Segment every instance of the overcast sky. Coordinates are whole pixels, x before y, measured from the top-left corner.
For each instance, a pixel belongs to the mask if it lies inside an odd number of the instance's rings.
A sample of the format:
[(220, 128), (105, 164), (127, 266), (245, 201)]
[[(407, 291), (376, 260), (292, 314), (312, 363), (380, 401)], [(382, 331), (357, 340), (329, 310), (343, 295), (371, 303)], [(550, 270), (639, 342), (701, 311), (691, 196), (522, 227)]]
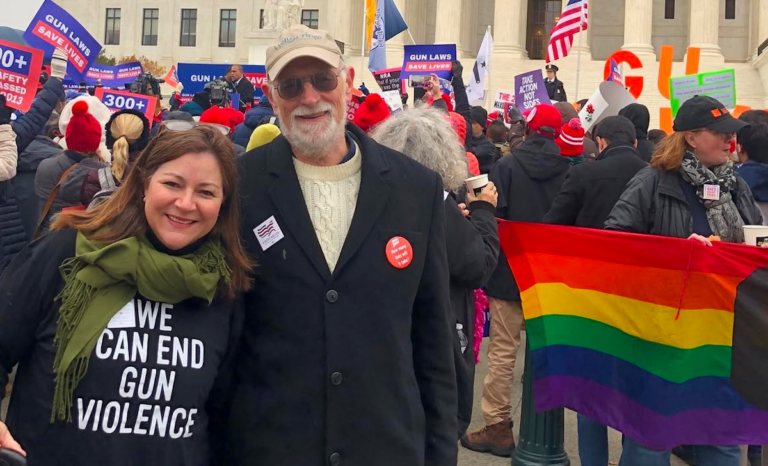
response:
[(32, 18), (43, 2), (43, 0), (26, 0), (24, 1), (13, 1), (13, 6), (9, 9), (11, 11), (5, 10), (3, 15), (0, 15), (0, 26), (6, 26), (25, 31)]

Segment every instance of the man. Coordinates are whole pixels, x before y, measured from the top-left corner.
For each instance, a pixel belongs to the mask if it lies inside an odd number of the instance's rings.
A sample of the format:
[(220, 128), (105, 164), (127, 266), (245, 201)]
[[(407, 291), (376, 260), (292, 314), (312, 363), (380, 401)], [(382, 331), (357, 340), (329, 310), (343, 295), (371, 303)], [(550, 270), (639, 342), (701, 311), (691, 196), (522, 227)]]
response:
[[(603, 120), (597, 129), (595, 134), (600, 152), (595, 163), (576, 165), (569, 171), (561, 189), (544, 219), (545, 223), (601, 229), (628, 182), (634, 177), (636, 173), (647, 165), (638, 155), (635, 125), (628, 119), (622, 116), (612, 116)], [(608, 464), (608, 450), (607, 427), (582, 414), (578, 414), (579, 455), (582, 464), (587, 465)]]
[(737, 135), (737, 150), (741, 164), (737, 169), (738, 174), (747, 182), (763, 215), (764, 223), (768, 224), (768, 112), (761, 110), (751, 110), (742, 114), (739, 118), (752, 126), (742, 129)]
[(239, 94), (239, 109), (241, 112), (245, 112), (247, 106), (253, 104), (254, 94), (254, 88), (250, 80), (244, 77), (243, 73), (243, 69), (241, 65), (232, 65), (227, 72), (227, 79), (231, 92)]
[(644, 104), (634, 103), (625, 107), (619, 111), (619, 115), (628, 118), (634, 124), (637, 136), (637, 150), (638, 154), (643, 161), (650, 163), (651, 158), (656, 144), (648, 139), (648, 132), (650, 121), (650, 113), (648, 109)]
[(455, 323), (450, 317), (449, 280), (444, 227), (444, 193), (439, 175), (400, 154), (376, 143), (352, 124), (345, 127), (346, 103), (352, 96), (354, 69), (347, 67), (332, 35), (300, 25), (285, 29), (265, 55), (269, 84), (262, 87), (278, 117), (283, 135), (240, 158), (243, 242), (258, 265), (255, 270), (257, 285), (244, 297), (246, 316), (232, 402), (227, 465), (274, 464), (284, 466), (356, 465), (377, 466), (432, 466), (457, 465), (457, 391), (453, 358)]
[(471, 134), (472, 136), (468, 150), (474, 154), (478, 160), (481, 174), (486, 174), (490, 172), (491, 168), (498, 159), (496, 147), (485, 135), (487, 123), (487, 111), (483, 108), (479, 106), (472, 106), (470, 112)]
[[(488, 350), (489, 372), (484, 381), (483, 394), (481, 405), (486, 426), (476, 432), (469, 432), (461, 438), (462, 445), (471, 450), (491, 453), (498, 456), (510, 456), (515, 448), (511, 417), (511, 388), (523, 317), (520, 294), (503, 251), (501, 250), (497, 267), (486, 288), (489, 300), (491, 331)], [(531, 222), (541, 222), (560, 188), (570, 165), (566, 158), (560, 156), (560, 150), (555, 141), (559, 133), (561, 117), (558, 111), (552, 105), (541, 104), (534, 107), (527, 116), (526, 139), (522, 146), (512, 150), (510, 155), (499, 160), (492, 169), (489, 177), (498, 188), (497, 217), (508, 220)]]
[(520, 147), (524, 142), (525, 120), (518, 108), (514, 105), (506, 107), (509, 115), (510, 126), (507, 135), (510, 150)]
[(504, 156), (509, 155), (510, 151), (510, 147), (507, 138), (508, 130), (503, 121), (495, 120), (490, 123), (488, 130), (488, 137), (491, 142), (496, 148), (496, 156), (497, 160)]
[(545, 68), (547, 76), (545, 83), (551, 102), (567, 102), (567, 98), (563, 83), (558, 79), (556, 73), (560, 70), (555, 64), (548, 64)]

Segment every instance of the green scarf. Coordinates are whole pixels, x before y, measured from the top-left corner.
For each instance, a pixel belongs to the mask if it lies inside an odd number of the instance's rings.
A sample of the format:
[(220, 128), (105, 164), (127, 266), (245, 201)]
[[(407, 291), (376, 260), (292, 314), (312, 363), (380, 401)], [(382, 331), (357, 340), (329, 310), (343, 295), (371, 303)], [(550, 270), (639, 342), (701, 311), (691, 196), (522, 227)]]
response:
[(231, 271), (226, 262), (218, 242), (207, 240), (192, 255), (172, 256), (159, 252), (151, 245), (143, 234), (110, 244), (104, 244), (90, 240), (80, 231), (77, 236), (75, 257), (65, 260), (59, 268), (66, 284), (56, 299), (62, 301), (54, 342), (56, 353), (53, 369), (55, 374), (55, 389), (51, 417), (51, 423), (58, 419), (70, 421), (74, 390), (87, 371), (90, 356), (100, 336), (114, 315), (138, 293), (152, 301), (174, 304), (193, 297), (203, 298), (210, 304), (214, 298), (220, 279), (229, 284)]

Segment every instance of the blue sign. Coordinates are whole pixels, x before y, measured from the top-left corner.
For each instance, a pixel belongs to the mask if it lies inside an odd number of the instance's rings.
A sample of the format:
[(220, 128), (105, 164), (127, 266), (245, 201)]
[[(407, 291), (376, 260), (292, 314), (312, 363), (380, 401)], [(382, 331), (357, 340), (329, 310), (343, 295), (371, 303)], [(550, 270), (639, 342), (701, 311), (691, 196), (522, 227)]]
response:
[[(100, 82), (102, 86), (109, 88), (116, 88), (123, 89), (125, 85), (134, 82), (144, 71), (140, 62), (130, 62), (113, 66), (98, 64), (91, 65), (87, 70), (84, 79), (87, 87), (94, 87)], [(68, 76), (63, 81), (64, 86), (73, 85), (79, 86), (80, 83), (75, 81)]]
[(133, 110), (144, 113), (150, 123), (153, 121), (154, 113), (158, 100), (154, 97), (122, 91), (111, 90), (102, 88), (97, 88), (95, 94), (96, 97), (100, 99), (103, 104), (113, 111), (128, 110)]
[(404, 46), (404, 61), (400, 76), (400, 79), (407, 79), (411, 75), (429, 75), (433, 73), (439, 77), (450, 81), (452, 78), (452, 62), (456, 60), (457, 55), (455, 43), (450, 45), (408, 45)]
[(551, 104), (541, 70), (537, 69), (527, 73), (516, 75), (514, 79), (515, 85), (515, 103), (521, 112), (531, 109), (537, 105), (542, 104)]
[[(204, 90), (205, 84), (225, 76), (227, 71), (231, 65), (227, 64), (211, 64), (179, 63), (177, 67), (178, 80), (184, 87), (182, 92), (182, 96), (191, 96)], [(261, 85), (267, 83), (265, 68), (263, 65), (243, 65), (243, 73), (245, 78), (250, 80), (254, 87), (254, 99), (260, 98), (263, 94), (261, 90)]]
[(67, 74), (74, 80), (81, 80), (84, 76), (88, 67), (97, 57), (102, 47), (81, 24), (62, 8), (50, 0), (45, 0), (32, 20), (23, 37), (30, 46), (44, 51), (46, 57), (50, 57), (56, 47), (63, 49), (67, 55), (68, 61)]
[(7, 105), (23, 112), (28, 111), (34, 99), (42, 67), (43, 56), (41, 51), (24, 46), (0, 40), (0, 95), (5, 96)]

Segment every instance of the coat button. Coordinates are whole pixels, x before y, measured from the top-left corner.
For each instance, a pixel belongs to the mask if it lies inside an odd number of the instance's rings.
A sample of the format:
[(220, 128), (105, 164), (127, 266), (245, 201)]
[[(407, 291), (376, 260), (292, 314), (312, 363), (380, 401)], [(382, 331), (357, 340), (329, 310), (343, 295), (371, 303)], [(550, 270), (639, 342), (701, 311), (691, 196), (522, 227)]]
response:
[(342, 374), (339, 372), (334, 372), (331, 376), (331, 382), (334, 386), (338, 386), (342, 384), (343, 378)]
[(338, 295), (337, 291), (333, 290), (329, 290), (326, 294), (326, 299), (331, 303), (335, 303), (338, 299)]
[(334, 453), (330, 455), (329, 461), (331, 466), (340, 466), (341, 464), (341, 455), (338, 453)]

